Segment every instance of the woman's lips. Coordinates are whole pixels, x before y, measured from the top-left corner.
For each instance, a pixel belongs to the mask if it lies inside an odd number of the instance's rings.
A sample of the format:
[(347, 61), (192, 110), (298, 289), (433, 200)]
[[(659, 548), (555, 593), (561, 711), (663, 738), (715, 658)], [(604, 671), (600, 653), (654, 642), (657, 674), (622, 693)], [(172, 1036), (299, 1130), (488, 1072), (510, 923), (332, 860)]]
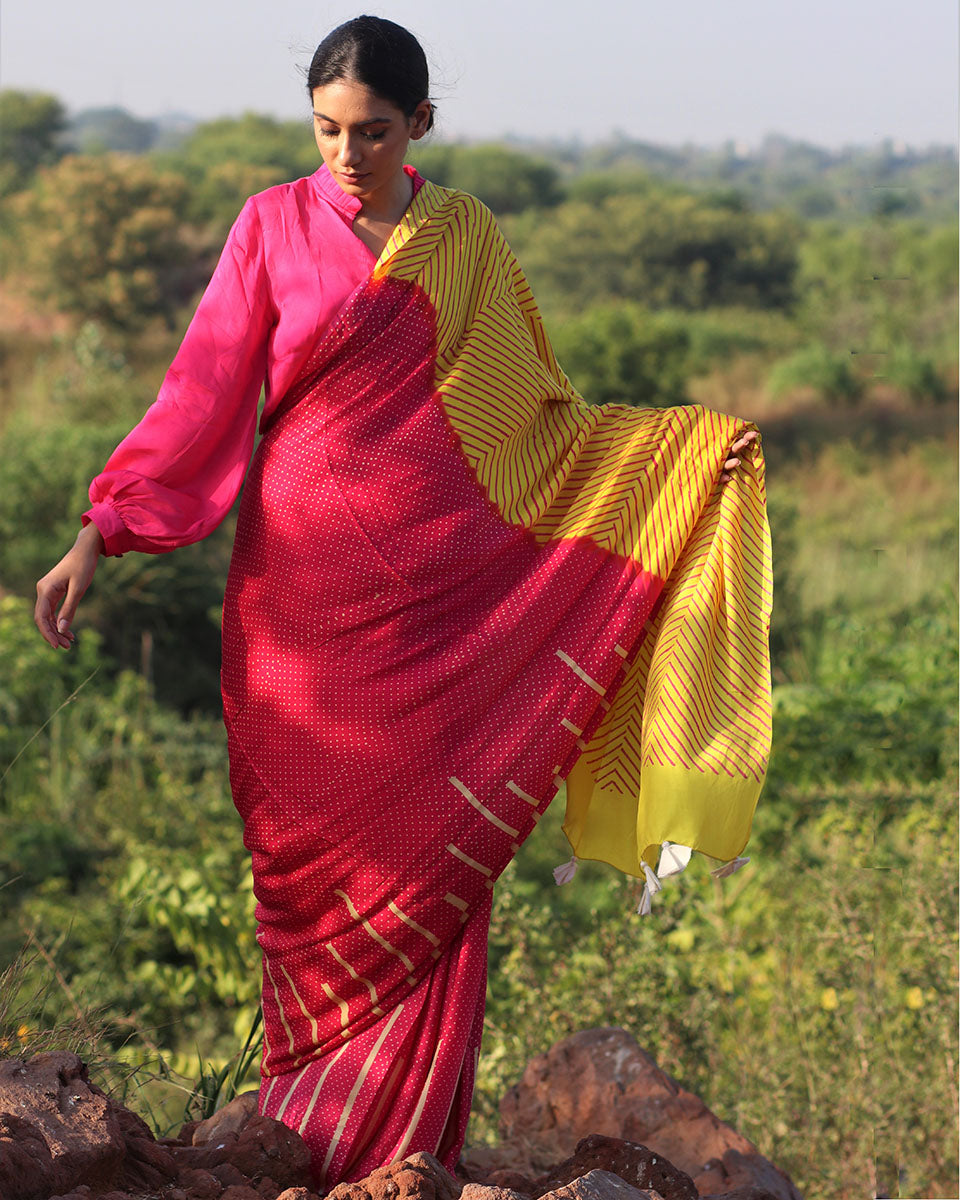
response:
[(343, 179), (348, 182), (356, 183), (366, 178), (366, 173), (362, 174), (351, 174), (341, 171), (340, 174)]

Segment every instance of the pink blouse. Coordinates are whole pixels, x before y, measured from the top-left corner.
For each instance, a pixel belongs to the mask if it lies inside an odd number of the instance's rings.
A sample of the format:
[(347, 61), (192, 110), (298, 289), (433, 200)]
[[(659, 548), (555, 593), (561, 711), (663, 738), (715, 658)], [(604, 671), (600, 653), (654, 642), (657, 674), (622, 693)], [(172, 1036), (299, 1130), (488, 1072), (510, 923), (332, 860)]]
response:
[[(133, 550), (160, 553), (204, 538), (224, 519), (239, 492), (253, 449), (261, 385), (265, 390), (264, 423), (300, 373), (316, 342), (356, 288), (370, 276), (377, 258), (351, 230), (362, 201), (343, 192), (324, 165), (312, 175), (248, 198), (230, 232), (216, 268), (155, 400), (136, 427), (122, 440), (90, 487), (91, 508), (81, 516), (84, 525), (93, 520), (103, 537), (108, 556)], [(423, 180), (412, 167), (406, 167), (417, 191)]]

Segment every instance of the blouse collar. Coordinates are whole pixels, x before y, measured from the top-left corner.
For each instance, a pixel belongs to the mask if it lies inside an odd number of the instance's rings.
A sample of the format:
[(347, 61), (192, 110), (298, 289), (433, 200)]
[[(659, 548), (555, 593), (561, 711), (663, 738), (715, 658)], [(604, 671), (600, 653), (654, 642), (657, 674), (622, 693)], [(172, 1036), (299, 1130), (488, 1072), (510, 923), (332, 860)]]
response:
[[(312, 177), (321, 195), (351, 224), (362, 206), (362, 200), (356, 196), (348, 195), (335, 181), (324, 162)], [(415, 195), (424, 181), (415, 168), (409, 165), (403, 165), (404, 172), (413, 179)]]

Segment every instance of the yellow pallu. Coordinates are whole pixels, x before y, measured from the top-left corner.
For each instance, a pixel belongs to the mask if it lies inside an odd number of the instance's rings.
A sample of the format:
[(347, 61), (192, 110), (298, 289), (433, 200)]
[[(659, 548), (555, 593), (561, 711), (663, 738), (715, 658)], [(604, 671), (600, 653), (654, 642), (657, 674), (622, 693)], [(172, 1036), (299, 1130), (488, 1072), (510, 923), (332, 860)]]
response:
[(436, 387), (448, 421), (489, 500), (505, 521), (525, 526), (539, 542), (586, 537), (610, 553), (630, 559), (664, 582), (660, 601), (609, 708), (567, 777), (565, 832), (577, 857), (604, 861), (635, 877), (654, 865), (663, 843), (675, 843), (722, 861), (734, 860), (745, 847), (769, 756), (771, 733), (769, 630), (772, 599), (771, 544), (766, 512), (763, 458), (759, 440), (726, 485), (718, 481), (730, 445), (751, 423), (696, 406), (665, 409), (586, 404), (556, 361), (529, 285), (489, 211), (474, 197), (427, 183), (422, 186), (377, 263), (375, 276), (409, 280), (427, 294), (437, 319)]

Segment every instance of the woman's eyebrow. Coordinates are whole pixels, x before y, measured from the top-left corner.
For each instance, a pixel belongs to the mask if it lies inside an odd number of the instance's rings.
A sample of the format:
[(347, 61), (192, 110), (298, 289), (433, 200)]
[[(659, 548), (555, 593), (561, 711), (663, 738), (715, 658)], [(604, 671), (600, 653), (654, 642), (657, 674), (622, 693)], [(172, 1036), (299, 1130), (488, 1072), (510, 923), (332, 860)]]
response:
[[(363, 127), (375, 124), (389, 124), (392, 118), (386, 117), (372, 119), (364, 122), (358, 123), (358, 127)], [(314, 117), (330, 122), (332, 124), (341, 124), (328, 116), (313, 109)]]

